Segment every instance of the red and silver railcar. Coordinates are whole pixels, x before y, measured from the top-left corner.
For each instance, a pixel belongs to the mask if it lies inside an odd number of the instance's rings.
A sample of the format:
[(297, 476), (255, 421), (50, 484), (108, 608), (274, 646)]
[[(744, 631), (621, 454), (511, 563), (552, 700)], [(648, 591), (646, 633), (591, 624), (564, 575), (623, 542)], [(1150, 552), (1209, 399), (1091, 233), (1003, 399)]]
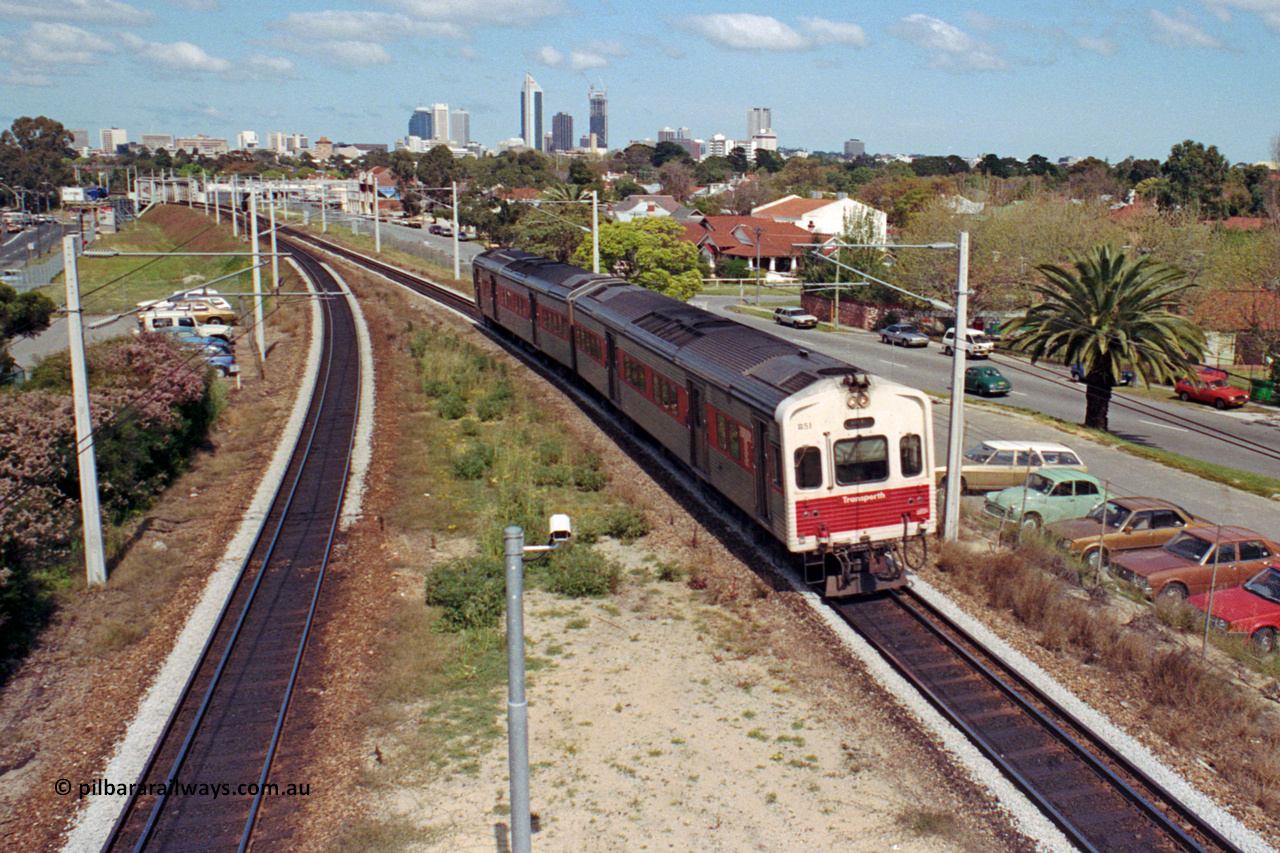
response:
[(806, 580), (832, 595), (864, 593), (904, 584), (906, 546), (935, 530), (931, 402), (922, 392), (866, 373), (845, 362), (806, 349), (767, 332), (710, 313), (644, 288), (517, 250), (499, 249), (480, 254), (473, 262), (476, 301), (487, 323), (507, 332), (575, 373), (703, 480), (804, 561)]

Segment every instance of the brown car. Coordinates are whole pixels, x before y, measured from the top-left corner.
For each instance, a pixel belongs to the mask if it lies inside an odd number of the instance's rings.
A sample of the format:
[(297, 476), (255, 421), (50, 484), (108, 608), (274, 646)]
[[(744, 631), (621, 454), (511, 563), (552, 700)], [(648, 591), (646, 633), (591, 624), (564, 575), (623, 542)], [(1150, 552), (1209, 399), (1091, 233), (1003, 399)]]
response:
[(1084, 559), (1094, 566), (1107, 565), (1112, 553), (1159, 547), (1186, 528), (1212, 526), (1212, 522), (1193, 515), (1177, 505), (1161, 499), (1146, 497), (1111, 498), (1081, 518), (1063, 520), (1047, 525), (1046, 530), (1057, 540), (1060, 547)]
[(1110, 569), (1113, 575), (1139, 588), (1149, 598), (1182, 600), (1209, 591), (1211, 586), (1216, 590), (1238, 586), (1266, 567), (1268, 559), (1280, 553), (1280, 546), (1252, 530), (1234, 526), (1212, 526), (1184, 530), (1159, 548), (1139, 550), (1114, 556)]

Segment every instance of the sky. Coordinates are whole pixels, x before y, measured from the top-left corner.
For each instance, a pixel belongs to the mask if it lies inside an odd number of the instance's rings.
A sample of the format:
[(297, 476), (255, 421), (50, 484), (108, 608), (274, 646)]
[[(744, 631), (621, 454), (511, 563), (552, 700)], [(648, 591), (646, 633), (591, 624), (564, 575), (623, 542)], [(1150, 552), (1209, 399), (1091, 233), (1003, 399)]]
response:
[(1167, 158), (1171, 146), (1188, 139), (1214, 146), (1232, 163), (1271, 160), (1280, 122), (1280, 0), (1152, 0), (1133, 3), (1105, 0), (882, 3), (694, 0), (674, 4), (613, 0), (311, 0), (0, 0), (0, 128), (20, 117), (46, 115), (74, 129), (124, 128), (133, 142), (146, 133), (224, 137), (233, 143), (240, 131), (297, 133), (338, 142), (388, 144), (405, 136), (413, 108), (439, 102), (470, 111), (472, 139), (488, 146), (520, 135), (519, 92), (526, 73), (544, 89), (544, 130), (558, 111), (573, 116), (575, 139), (587, 130), (589, 86), (608, 91), (610, 148), (657, 136), (662, 127), (687, 127), (695, 138), (746, 138), (749, 109), (769, 107), (779, 147), (840, 152), (848, 139), (862, 140), (868, 153), (1017, 157)]

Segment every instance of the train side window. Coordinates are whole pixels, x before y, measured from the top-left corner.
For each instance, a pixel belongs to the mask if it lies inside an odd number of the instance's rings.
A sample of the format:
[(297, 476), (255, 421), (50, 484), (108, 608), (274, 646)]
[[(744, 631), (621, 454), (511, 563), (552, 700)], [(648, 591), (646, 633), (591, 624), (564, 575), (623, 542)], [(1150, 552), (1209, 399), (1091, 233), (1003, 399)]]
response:
[(773, 484), (781, 489), (782, 486), (782, 473), (781, 450), (780, 446), (776, 444), (770, 444), (770, 478)]
[(812, 489), (822, 487), (822, 477), (821, 453), (819, 448), (810, 446), (797, 449), (794, 454), (796, 487), (800, 489)]
[(914, 433), (903, 436), (900, 440), (900, 460), (901, 472), (904, 477), (910, 477), (919, 475), (923, 469), (922, 437)]
[(836, 485), (850, 485), (888, 479), (888, 442), (885, 436), (870, 436), (838, 440), (833, 449), (835, 468)]

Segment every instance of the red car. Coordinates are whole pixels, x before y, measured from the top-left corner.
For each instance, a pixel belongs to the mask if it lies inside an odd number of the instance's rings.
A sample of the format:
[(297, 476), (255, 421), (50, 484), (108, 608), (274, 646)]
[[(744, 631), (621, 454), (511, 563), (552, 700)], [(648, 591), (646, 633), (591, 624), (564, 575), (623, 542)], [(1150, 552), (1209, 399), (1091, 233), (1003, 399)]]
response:
[[(1263, 655), (1275, 652), (1277, 645), (1277, 636), (1280, 632), (1280, 568), (1274, 563), (1240, 586), (1215, 593), (1212, 599), (1212, 610), (1208, 615), (1210, 626), (1229, 633), (1247, 636), (1256, 653)], [(1206, 612), (1210, 607), (1209, 595), (1203, 594), (1189, 598), (1189, 603)]]
[(1249, 397), (1245, 391), (1229, 384), (1227, 380), (1227, 374), (1222, 370), (1206, 369), (1201, 371), (1192, 379), (1182, 378), (1174, 385), (1174, 391), (1183, 402), (1194, 400), (1198, 402), (1212, 404), (1218, 409), (1243, 406)]

